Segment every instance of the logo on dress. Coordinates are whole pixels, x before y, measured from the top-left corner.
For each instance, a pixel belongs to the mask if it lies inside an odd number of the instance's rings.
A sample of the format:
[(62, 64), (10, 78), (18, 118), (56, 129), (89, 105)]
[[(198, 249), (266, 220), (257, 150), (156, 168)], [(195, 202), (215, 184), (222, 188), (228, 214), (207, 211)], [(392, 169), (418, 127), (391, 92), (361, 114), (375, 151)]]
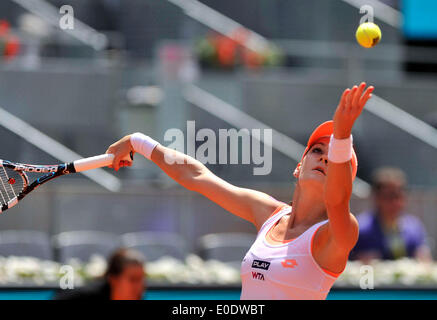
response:
[(281, 262), (281, 263), (284, 268), (293, 268), (298, 265), (296, 261), (297, 260), (291, 259), (286, 259)]
[(252, 268), (256, 268), (266, 270), (268, 270), (270, 265), (270, 262), (263, 261), (259, 260), (254, 260), (252, 264)]
[(252, 275), (253, 279), (261, 280), (264, 281), (265, 279), (263, 274), (258, 272), (252, 272)]

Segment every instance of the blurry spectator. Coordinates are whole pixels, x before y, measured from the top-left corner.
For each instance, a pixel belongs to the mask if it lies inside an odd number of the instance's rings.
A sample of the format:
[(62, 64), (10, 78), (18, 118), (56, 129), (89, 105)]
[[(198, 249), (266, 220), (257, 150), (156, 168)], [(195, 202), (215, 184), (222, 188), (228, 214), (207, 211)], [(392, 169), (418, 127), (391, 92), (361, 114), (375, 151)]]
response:
[(118, 249), (113, 253), (109, 259), (107, 269), (102, 280), (79, 289), (67, 290), (62, 290), (55, 299), (62, 300), (138, 300), (142, 299), (145, 289), (145, 283), (144, 260), (143, 256), (138, 252), (131, 249)]
[(404, 257), (416, 258), (424, 261), (428, 261), (432, 260), (431, 254), (426, 242), (426, 232), (423, 225), (419, 219), (413, 215), (404, 212), (406, 204), (406, 191), (407, 181), (404, 172), (399, 169), (390, 167), (382, 167), (374, 172), (372, 179), (372, 194), (374, 203), (373, 208), (361, 214), (357, 217), (359, 224), (359, 238), (355, 247), (350, 256), (351, 259), (359, 259), (366, 263), (372, 259), (396, 259)]

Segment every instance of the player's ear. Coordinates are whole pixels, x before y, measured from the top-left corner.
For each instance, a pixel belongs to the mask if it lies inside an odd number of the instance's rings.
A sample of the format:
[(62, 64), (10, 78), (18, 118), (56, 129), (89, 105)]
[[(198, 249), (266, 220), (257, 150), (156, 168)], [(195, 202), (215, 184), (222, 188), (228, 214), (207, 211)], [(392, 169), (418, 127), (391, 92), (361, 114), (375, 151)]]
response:
[(301, 164), (301, 162), (299, 162), (296, 167), (294, 171), (293, 176), (298, 179), (300, 174)]

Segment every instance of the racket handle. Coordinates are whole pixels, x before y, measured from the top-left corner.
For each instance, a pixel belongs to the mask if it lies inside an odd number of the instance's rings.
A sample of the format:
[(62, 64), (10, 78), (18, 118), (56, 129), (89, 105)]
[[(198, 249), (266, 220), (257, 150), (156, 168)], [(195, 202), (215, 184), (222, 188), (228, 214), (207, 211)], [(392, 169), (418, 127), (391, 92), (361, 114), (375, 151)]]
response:
[[(76, 172), (80, 172), (93, 169), (104, 167), (111, 165), (112, 165), (114, 159), (114, 155), (112, 154), (104, 154), (102, 155), (96, 156), (82, 159), (74, 161), (73, 164), (75, 171)], [(132, 154), (127, 156), (122, 160), (126, 160), (131, 161), (133, 160)]]

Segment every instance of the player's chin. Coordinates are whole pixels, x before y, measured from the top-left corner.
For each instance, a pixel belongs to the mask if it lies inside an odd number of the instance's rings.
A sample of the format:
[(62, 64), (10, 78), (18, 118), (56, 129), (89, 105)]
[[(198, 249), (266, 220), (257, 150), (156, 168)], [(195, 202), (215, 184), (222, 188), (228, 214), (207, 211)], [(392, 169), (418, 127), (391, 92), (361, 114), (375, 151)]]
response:
[(308, 178), (313, 179), (317, 181), (324, 181), (326, 179), (326, 175), (320, 171), (316, 170), (310, 170), (312, 171), (308, 172)]
[(326, 180), (326, 176), (319, 172), (310, 172), (306, 174), (301, 176), (299, 179), (301, 184), (324, 185), (322, 184), (324, 184)]

